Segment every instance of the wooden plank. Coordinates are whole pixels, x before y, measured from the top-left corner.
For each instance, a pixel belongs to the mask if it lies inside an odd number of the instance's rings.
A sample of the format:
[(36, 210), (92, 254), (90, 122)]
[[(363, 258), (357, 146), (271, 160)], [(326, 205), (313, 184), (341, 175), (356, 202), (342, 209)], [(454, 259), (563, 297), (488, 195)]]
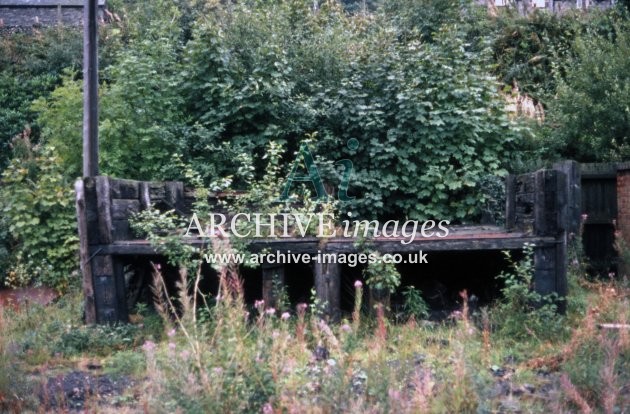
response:
[[(563, 237), (563, 242), (558, 244), (555, 249), (556, 250), (555, 269), (555, 291), (561, 299), (566, 298), (568, 293), (568, 281), (567, 277), (568, 261), (567, 248), (568, 250), (568, 234), (566, 231)], [(561, 300), (557, 303), (558, 307), (558, 311), (563, 314), (566, 312), (566, 300)]]
[(134, 199), (136, 200), (120, 199), (113, 199), (111, 207), (111, 214), (112, 220), (127, 220), (134, 214), (139, 212), (141, 208), (140, 200)]
[(90, 261), (90, 253), (88, 235), (88, 221), (85, 198), (84, 183), (84, 179), (80, 179), (75, 182), (76, 204), (77, 217), (78, 221), (79, 245), (79, 249), (80, 267), (82, 275), (82, 288), (84, 300), (85, 324), (96, 324), (96, 315), (92, 269)]
[(102, 244), (108, 244), (112, 242), (111, 201), (109, 183), (109, 178), (104, 176), (99, 176), (95, 178), (96, 188), (97, 205), (98, 219), (99, 239)]
[(314, 268), (315, 290), (318, 297), (325, 305), (326, 314), (331, 320), (336, 321), (340, 319), (340, 307), (341, 293), (340, 289), (341, 267), (338, 263), (324, 263), (316, 262)]
[[(372, 242), (376, 250), (385, 253), (398, 253), (415, 252), (419, 250), (426, 251), (474, 251), (497, 250), (521, 250), (526, 242), (540, 246), (555, 245), (559, 241), (553, 237), (527, 237), (519, 236), (494, 239), (428, 240), (418, 241), (405, 245), (397, 241), (376, 240)], [(266, 249), (299, 254), (304, 253), (315, 254), (322, 249), (318, 240), (286, 239), (271, 240), (267, 239), (252, 240), (249, 246), (252, 251), (257, 252)], [(92, 246), (92, 251), (98, 251), (103, 254), (126, 255), (154, 255), (157, 251), (146, 241), (117, 241), (111, 244)], [(357, 251), (354, 239), (327, 241), (326, 250), (335, 253), (348, 253)], [(183, 242), (195, 246), (207, 245), (209, 241), (201, 239), (190, 239)]]
[(92, 260), (95, 295), (96, 319), (97, 323), (106, 323), (116, 321), (116, 315), (115, 306), (117, 294), (115, 288), (113, 274), (113, 260), (111, 255), (96, 255)]
[(87, 237), (89, 245), (97, 245), (101, 243), (99, 238), (98, 217), (97, 199), (96, 190), (96, 184), (94, 178), (84, 178), (83, 183), (83, 189), (84, 193), (87, 222)]
[(148, 186), (150, 198), (153, 203), (157, 203), (159, 201), (164, 201), (166, 198), (166, 192), (165, 187), (163, 183), (153, 182), (148, 182)]
[(132, 238), (132, 232), (130, 228), (129, 220), (112, 220), (112, 235), (114, 242), (128, 240)]
[(506, 190), (506, 214), (505, 212), (506, 229), (510, 230), (515, 228), (516, 210), (516, 204), (515, 206), (516, 198), (516, 183), (514, 175), (508, 175), (505, 180)]
[(127, 301), (127, 289), (124, 276), (124, 268), (122, 260), (117, 257), (113, 257), (113, 274), (116, 296), (115, 309), (116, 307), (116, 321), (127, 323), (129, 321), (128, 314), (129, 316)]
[(607, 178), (616, 176), (617, 167), (617, 163), (582, 163), (580, 166), (582, 179), (587, 178)]
[(581, 187), (580, 164), (574, 161), (564, 161), (554, 164), (553, 168), (565, 174), (566, 178), (566, 221), (567, 227), (566, 229), (569, 233), (578, 234), (581, 222)]
[(630, 330), (630, 324), (612, 323), (601, 323), (596, 326), (601, 329), (607, 329), (626, 330)]
[(184, 186), (182, 182), (174, 181), (164, 182), (165, 190), (165, 197), (168, 204), (179, 214), (187, 214), (184, 210), (185, 206), (184, 201)]
[(149, 188), (149, 183), (147, 182), (140, 182), (139, 186), (139, 190), (140, 194), (139, 193), (140, 203), (141, 209), (144, 210), (148, 209), (151, 204), (151, 200)]
[(558, 236), (561, 231), (566, 227), (565, 221), (565, 217), (562, 213), (562, 209), (566, 202), (566, 182), (565, 175), (553, 170), (540, 170), (535, 173), (536, 190), (535, 194), (534, 215), (534, 231), (537, 236)]
[(139, 181), (132, 180), (116, 179), (110, 179), (111, 197), (113, 199), (139, 199), (140, 190), (139, 189), (140, 185)]

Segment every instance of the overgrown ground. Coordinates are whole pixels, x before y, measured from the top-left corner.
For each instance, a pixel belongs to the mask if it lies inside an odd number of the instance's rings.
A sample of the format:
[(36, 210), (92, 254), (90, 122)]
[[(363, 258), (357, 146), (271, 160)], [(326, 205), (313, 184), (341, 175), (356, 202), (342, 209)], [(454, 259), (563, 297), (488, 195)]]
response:
[[(182, 316), (165, 322), (158, 313), (141, 306), (133, 325), (86, 327), (81, 324), (81, 298), (76, 292), (45, 308), (33, 306), (16, 311), (5, 309), (0, 313), (0, 412), (71, 412), (85, 410), (92, 412), (354, 412), (361, 413), (402, 412), (587, 412), (628, 413), (630, 405), (630, 330), (600, 328), (600, 323), (627, 323), (630, 319), (630, 287), (627, 281), (616, 280), (589, 282), (572, 274), (567, 316), (558, 318), (518, 302), (528, 295), (517, 291), (523, 286), (516, 283), (497, 306), (470, 314), (466, 306), (441, 323), (410, 320), (403, 324), (391, 324), (380, 311), (371, 317), (357, 311), (339, 324), (330, 324), (318, 316), (317, 306), (304, 304), (286, 312), (243, 306), (234, 274), (222, 272), (223, 294), (214, 306), (193, 312), (194, 301), (185, 294), (172, 300), (184, 308)], [(166, 311), (170, 303), (165, 299), (162, 311)]]

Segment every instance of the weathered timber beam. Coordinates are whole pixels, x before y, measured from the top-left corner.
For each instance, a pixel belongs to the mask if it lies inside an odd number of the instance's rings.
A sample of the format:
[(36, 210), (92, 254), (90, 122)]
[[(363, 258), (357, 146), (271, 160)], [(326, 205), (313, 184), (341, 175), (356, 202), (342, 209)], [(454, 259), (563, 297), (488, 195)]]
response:
[(327, 316), (333, 321), (338, 321), (341, 315), (340, 311), (341, 289), (340, 285), (341, 273), (341, 265), (334, 263), (324, 263), (316, 262), (314, 266), (314, 275), (315, 289), (317, 296), (323, 304)]
[[(472, 251), (495, 250), (512, 250), (523, 249), (525, 242), (539, 246), (548, 246), (555, 245), (560, 242), (554, 237), (518, 237), (516, 238), (485, 239), (439, 240), (427, 240), (415, 242), (405, 245), (397, 241), (390, 241), (378, 240), (371, 243), (375, 250), (385, 253), (398, 253), (415, 252), (419, 250), (426, 251)], [(266, 250), (271, 251), (289, 252), (298, 254), (303, 253), (317, 254), (318, 251), (336, 253), (349, 253), (358, 252), (353, 240), (327, 242), (324, 249), (317, 239), (267, 240), (252, 240), (250, 247), (252, 251), (259, 252)], [(160, 253), (147, 242), (127, 241), (120, 241), (109, 244), (93, 246), (92, 250), (101, 254), (130, 255), (154, 255)], [(209, 241), (200, 239), (192, 239), (184, 242), (196, 246), (209, 246)]]
[(82, 275), (82, 286), (84, 301), (85, 323), (92, 324), (96, 324), (96, 314), (93, 282), (92, 267), (90, 256), (90, 251), (88, 235), (88, 214), (86, 204), (85, 188), (83, 179), (78, 179), (75, 184), (76, 200), (76, 207), (78, 223), (79, 247), (80, 268)]

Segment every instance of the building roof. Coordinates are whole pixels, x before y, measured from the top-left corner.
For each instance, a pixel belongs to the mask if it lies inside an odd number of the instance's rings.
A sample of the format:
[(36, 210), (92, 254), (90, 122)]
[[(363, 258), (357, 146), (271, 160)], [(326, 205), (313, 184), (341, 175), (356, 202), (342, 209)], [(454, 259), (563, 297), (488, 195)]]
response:
[[(32, 8), (47, 7), (83, 7), (84, 3), (84, 0), (0, 0), (0, 7), (28, 7)], [(105, 7), (105, 0), (98, 0), (99, 7)]]

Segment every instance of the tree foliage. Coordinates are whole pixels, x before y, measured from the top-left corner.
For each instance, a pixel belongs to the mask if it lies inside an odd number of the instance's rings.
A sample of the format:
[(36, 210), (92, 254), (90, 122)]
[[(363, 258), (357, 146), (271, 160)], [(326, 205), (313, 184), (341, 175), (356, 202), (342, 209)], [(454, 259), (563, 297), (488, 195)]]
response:
[(575, 158), (584, 161), (616, 161), (630, 158), (630, 67), (627, 60), (630, 55), (630, 27), (628, 22), (621, 22), (614, 26), (614, 33), (604, 35), (593, 33), (579, 37), (574, 44), (575, 55), (566, 64), (566, 75), (561, 79), (557, 92), (557, 97), (551, 104), (551, 119), (547, 131), (550, 146), (563, 156)]

